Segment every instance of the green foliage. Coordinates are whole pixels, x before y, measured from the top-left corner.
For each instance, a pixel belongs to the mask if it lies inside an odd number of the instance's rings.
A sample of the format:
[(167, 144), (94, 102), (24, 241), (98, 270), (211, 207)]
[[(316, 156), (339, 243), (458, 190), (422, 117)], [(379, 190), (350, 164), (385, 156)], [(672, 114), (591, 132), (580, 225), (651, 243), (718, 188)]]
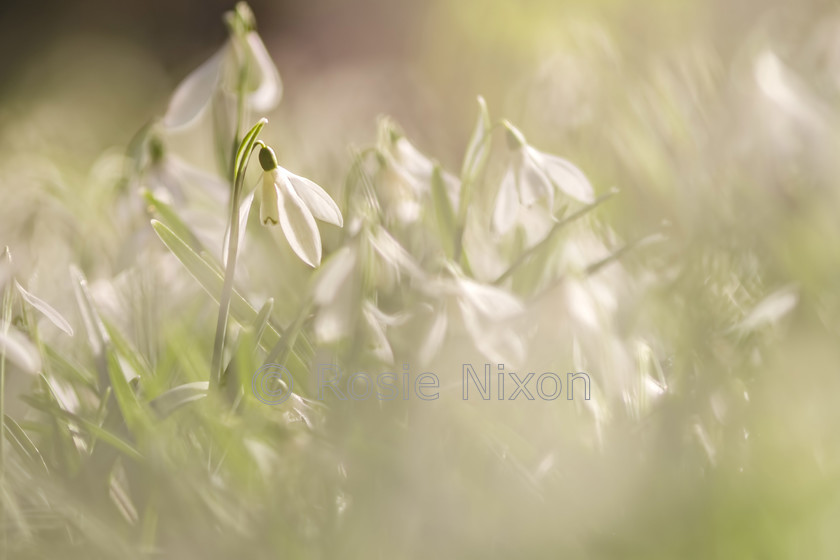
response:
[[(840, 547), (830, 536), (838, 521), (837, 363), (840, 314), (836, 177), (837, 113), (817, 88), (766, 48), (733, 59), (734, 78), (710, 71), (711, 61), (691, 52), (652, 62), (648, 78), (608, 96), (614, 76), (612, 35), (577, 30), (602, 51), (568, 52), (558, 61), (570, 78), (555, 89), (598, 86), (580, 114), (598, 114), (597, 123), (559, 130), (541, 120), (579, 116), (531, 101), (515, 126), (478, 98), (479, 112), (464, 150), (426, 156), (391, 118), (380, 118), (377, 142), (357, 150), (336, 172), (326, 161), (317, 173), (344, 175), (340, 194), (285, 170), (286, 155), (277, 148), (281, 185), (274, 184), (280, 228), (252, 218), (251, 206), (267, 203), (253, 186), (264, 178), (251, 156), (274, 132), (263, 117), (238, 140), (249, 113), (279, 100), (281, 91), (249, 8), (241, 3), (226, 17), (232, 41), (177, 87), (166, 116), (137, 133), (126, 156), (109, 156), (78, 183), (93, 204), (79, 203), (54, 184), (31, 203), (51, 225), (66, 220), (77, 242), (57, 251), (27, 226), (19, 228), (36, 258), (6, 250), (0, 263), (0, 419), (0, 558), (459, 558), (463, 557), (684, 558), (834, 558)], [(570, 398), (511, 400), (512, 374), (558, 373)], [(504, 30), (503, 43), (525, 48), (525, 31), (553, 26), (507, 7), (493, 12), (486, 25)], [(463, 364), (503, 375), (502, 399), (462, 398)], [(396, 399), (337, 397), (363, 388), (352, 383), (359, 372), (410, 380)], [(279, 387), (289, 393), (273, 406), (258, 399), (255, 376), (268, 365), (291, 373)], [(219, 145), (225, 177), (208, 176), (179, 159), (198, 146), (210, 154)], [(439, 376), (439, 400), (422, 400), (412, 383), (425, 371)], [(16, 224), (29, 192), (21, 188), (0, 212), (5, 224)], [(470, 34), (481, 33), (469, 2), (452, 8)], [(301, 263), (299, 240), (318, 244), (319, 270)], [(590, 400), (564, 374), (585, 371), (592, 381)], [(199, 127), (180, 152), (194, 119), (214, 119), (212, 139)], [(67, 253), (68, 259), (50, 279), (50, 258)], [(326, 369), (334, 376), (336, 391), (319, 382)], [(330, 224), (312, 238), (314, 219)], [(460, 161), (460, 174), (448, 171), (446, 162)]]

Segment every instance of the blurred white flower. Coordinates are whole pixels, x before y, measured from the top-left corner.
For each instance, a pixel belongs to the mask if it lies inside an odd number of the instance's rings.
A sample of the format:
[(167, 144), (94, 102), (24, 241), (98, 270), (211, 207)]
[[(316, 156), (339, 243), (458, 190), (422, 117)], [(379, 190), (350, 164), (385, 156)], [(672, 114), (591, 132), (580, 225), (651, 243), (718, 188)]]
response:
[[(148, 191), (149, 196), (173, 208), (184, 223), (190, 224), (190, 230), (196, 240), (217, 255), (220, 250), (220, 242), (225, 231), (225, 221), (223, 217), (230, 197), (230, 184), (218, 176), (204, 171), (191, 165), (167, 150), (159, 138), (153, 137), (148, 140), (145, 151), (137, 157), (137, 171), (126, 192), (117, 202), (115, 213), (115, 222), (120, 224), (127, 233), (120, 252), (120, 260), (127, 267), (136, 260), (136, 255), (155, 237), (148, 227), (147, 209), (149, 202), (146, 196), (136, 196), (136, 192)], [(153, 245), (157, 246), (157, 240), (152, 240)]]
[(261, 113), (271, 110), (281, 101), (283, 89), (281, 78), (262, 40), (254, 28), (253, 16), (245, 5), (241, 2), (228, 19), (232, 34), (221, 49), (184, 79), (174, 92), (163, 120), (165, 127), (180, 128), (193, 122), (209, 104), (214, 94), (220, 92), (234, 97), (241, 86), (245, 95), (246, 107)]
[[(378, 340), (375, 353), (380, 360), (388, 362), (382, 337), (386, 328), (402, 322), (400, 317), (389, 317), (378, 309), (370, 299), (372, 290), (378, 293), (386, 293), (401, 285), (405, 278), (411, 282), (425, 282), (425, 275), (409, 253), (383, 227), (376, 226), (362, 230), (345, 246), (333, 254), (320, 270), (314, 286), (313, 300), (318, 309), (315, 318), (314, 329), (319, 342), (335, 342), (350, 335), (357, 328), (360, 309), (364, 316), (363, 329), (367, 329), (374, 340)], [(360, 258), (363, 254), (367, 256), (364, 260)]]
[(525, 308), (519, 299), (505, 290), (477, 282), (453, 271), (454, 277), (431, 283), (427, 288), (427, 293), (436, 297), (438, 304), (430, 313), (426, 312), (426, 331), (417, 344), (419, 362), (427, 365), (440, 350), (451, 328), (449, 310), (453, 308), (459, 311), (455, 314), (477, 350), (490, 360), (500, 363), (523, 363), (526, 353), (525, 341), (521, 331), (516, 325), (517, 320), (523, 317)]
[(538, 151), (527, 143), (521, 132), (509, 123), (505, 122), (509, 147), (512, 151), (510, 163), (504, 175), (498, 192), (492, 219), (492, 226), (497, 233), (503, 234), (510, 230), (516, 221), (520, 206), (529, 207), (539, 200), (546, 199), (549, 211), (553, 209), (555, 189), (582, 203), (590, 203), (594, 201), (594, 191), (586, 176), (574, 164), (560, 157)]
[(259, 159), (264, 172), (262, 178), (260, 209), (260, 219), (263, 225), (271, 227), (279, 224), (291, 248), (299, 258), (312, 267), (316, 267), (320, 264), (322, 251), (320, 234), (315, 219), (343, 227), (343, 217), (337, 205), (324, 189), (312, 181), (294, 174), (278, 165), (275, 154), (271, 148), (265, 147), (260, 150)]
[[(384, 118), (380, 120), (379, 139), (379, 150), (384, 162), (384, 179), (380, 195), (386, 210), (390, 210), (400, 222), (406, 223), (415, 222), (419, 218), (421, 208), (430, 199), (432, 178), (436, 164), (409, 142), (390, 119)], [(457, 210), (461, 182), (451, 173), (441, 170), (441, 174), (447, 195), (453, 208)]]

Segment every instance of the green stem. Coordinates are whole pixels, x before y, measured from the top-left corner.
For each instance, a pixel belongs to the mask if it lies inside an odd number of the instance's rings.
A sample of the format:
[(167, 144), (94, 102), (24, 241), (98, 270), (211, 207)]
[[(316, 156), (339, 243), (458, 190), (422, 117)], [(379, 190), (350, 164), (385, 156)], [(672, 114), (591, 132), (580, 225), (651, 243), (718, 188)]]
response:
[[(6, 359), (4, 350), (0, 355), (0, 488), (6, 488), (5, 479), (5, 440), (6, 436), (5, 407), (5, 389)], [(3, 298), (2, 311), (2, 326), (4, 338), (8, 336), (8, 332), (11, 319), (11, 283), (6, 288)], [(5, 508), (0, 506), (0, 528), (5, 531)], [(6, 539), (2, 537), (2, 549), (0, 549), (0, 557), (6, 558)], [(7, 263), (9, 253), (8, 248), (6, 248), (3, 256)]]
[[(239, 242), (239, 205), (244, 182), (245, 170), (255, 147), (265, 144), (252, 139), (250, 148), (238, 168), (235, 164), (228, 228), (229, 234), (228, 239), (227, 254), (222, 292), (220, 296), (220, 306), (218, 315), (209, 383), (211, 389), (219, 387), (221, 382), (223, 353), (232, 296)], [(247, 142), (247, 136), (243, 143)]]
[(220, 298), (220, 306), (214, 342), (214, 350), (211, 367), (210, 388), (216, 387), (220, 384), (224, 343), (228, 320), (234, 280), (236, 260), (238, 255), (239, 221), (238, 217), (240, 192), (243, 180), (239, 178), (234, 181), (228, 228), (229, 233), (228, 240), (228, 248), (222, 292)]
[(593, 202), (588, 205), (558, 221), (544, 238), (539, 242), (520, 254), (518, 258), (510, 265), (508, 269), (493, 282), (494, 285), (500, 285), (508, 278), (523, 264), (533, 255), (539, 251), (549, 243), (556, 233), (571, 222), (585, 215), (601, 204), (615, 195), (619, 191), (613, 188), (612, 190), (598, 198)]

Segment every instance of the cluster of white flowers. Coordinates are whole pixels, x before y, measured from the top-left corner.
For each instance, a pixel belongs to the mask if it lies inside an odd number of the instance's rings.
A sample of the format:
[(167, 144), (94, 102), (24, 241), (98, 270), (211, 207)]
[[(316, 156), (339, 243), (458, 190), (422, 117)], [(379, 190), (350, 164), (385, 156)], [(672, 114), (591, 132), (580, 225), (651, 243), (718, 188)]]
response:
[[(584, 348), (588, 353), (614, 356), (602, 365), (623, 369), (631, 351), (624, 352), (615, 325), (617, 290), (627, 285), (621, 271), (594, 282), (586, 278), (586, 257), (576, 256), (574, 247), (595, 246), (591, 261), (610, 257), (609, 245), (588, 225), (573, 224), (559, 248), (551, 236), (565, 221), (597, 205), (594, 189), (584, 173), (569, 160), (541, 151), (529, 143), (522, 132), (507, 120), (492, 123), (484, 100), (479, 97), (479, 117), (466, 152), (460, 176), (450, 173), (411, 143), (393, 120), (382, 117), (376, 145), (360, 154), (345, 193), (349, 227), (302, 301), (311, 301), (315, 310), (313, 333), (321, 344), (336, 344), (352, 338), (355, 360), (360, 353), (387, 365), (406, 353), (421, 363), (432, 363), (447, 343), (465, 334), (473, 349), (491, 361), (520, 364), (528, 354), (528, 342), (565, 336), (568, 355)], [(231, 36), (225, 45), (177, 88), (162, 123), (167, 131), (194, 124), (209, 104), (220, 102), (264, 113), (279, 103), (282, 92), (281, 78), (256, 31), (250, 13), (240, 5), (229, 20)], [(297, 257), (312, 268), (320, 266), (324, 252), (317, 220), (343, 228), (345, 219), (338, 205), (321, 186), (282, 167), (272, 147), (251, 139), (263, 172), (257, 191), (243, 194), (238, 216), (239, 230), (246, 230), (250, 205), (259, 203), (259, 222), (276, 237), (283, 236)], [(528, 324), (560, 303), (564, 327), (555, 333), (535, 332)], [(526, 273), (536, 279), (523, 286), (516, 268), (532, 260), (543, 265)], [(587, 332), (610, 342), (616, 351), (604, 352), (604, 343), (587, 339)], [(505, 136), (502, 148), (492, 151), (494, 130)]]

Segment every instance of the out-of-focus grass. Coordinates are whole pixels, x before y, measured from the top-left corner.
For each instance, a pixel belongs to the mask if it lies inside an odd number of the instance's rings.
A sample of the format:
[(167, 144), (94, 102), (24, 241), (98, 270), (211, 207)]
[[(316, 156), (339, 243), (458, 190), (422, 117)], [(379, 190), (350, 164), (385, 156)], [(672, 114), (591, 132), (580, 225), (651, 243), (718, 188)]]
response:
[[(157, 62), (139, 47), (80, 39), (58, 43), (4, 92), (0, 132), (0, 245), (10, 245), (13, 267), (0, 269), (0, 282), (9, 298), (2, 321), (42, 363), (27, 374), (4, 334), (6, 435), (2, 464), (2, 553), (9, 558), (449, 557), (714, 558), (835, 558), (840, 548), (834, 529), (840, 520), (836, 392), (840, 326), (837, 127), (840, 96), (839, 14), (831, 6), (703, 3), (489, 3), (471, 1), (416, 7), (411, 44), (314, 65), (302, 32), (298, 43), (274, 36), (270, 19), (259, 24), (288, 91), (264, 135), (285, 164), (325, 185), (344, 211), (345, 229), (323, 229), (325, 264), (313, 273), (250, 218), (235, 284), (246, 301), (234, 300), (225, 389), (202, 398), (210, 369), (226, 211), (212, 190), (227, 179), (200, 179), (178, 191), (148, 172), (146, 155), (124, 149), (144, 123), (163, 112), (170, 85)], [(398, 212), (411, 192), (390, 173), (387, 144), (355, 161), (346, 145), (368, 146), (376, 138), (376, 113), (393, 113), (413, 143), (457, 176), (475, 117), (474, 95), (485, 94), (493, 118), (510, 118), (536, 148), (565, 156), (584, 171), (600, 195), (617, 186), (619, 194), (564, 229), (496, 288), (492, 282), (551, 226), (544, 214), (528, 215), (520, 232), (498, 238), (488, 226), (500, 180), (509, 161), (503, 130), (495, 130), (486, 170), (476, 184), (464, 244), (470, 266), (454, 264), (439, 203), (428, 191), (418, 198), (423, 218), (408, 225)], [(282, 333), (299, 332), (286, 355), (302, 395), (315, 396), (317, 364), (336, 363), (346, 372), (433, 371), (442, 381), (439, 401), (291, 399), (273, 408), (252, 397), (251, 378)], [(461, 364), (503, 361), (507, 371), (587, 371), (593, 379), (592, 401), (461, 400)], [(193, 132), (166, 136), (166, 148), (211, 175), (216, 170), (208, 123)], [(76, 333), (69, 338), (15, 292), (8, 273), (68, 318)], [(157, 218), (197, 252), (186, 268), (154, 232), (149, 219)], [(316, 296), (340, 256), (356, 256), (332, 298)], [(446, 333), (433, 353), (423, 351), (444, 316)], [(180, 405), (165, 416), (160, 395), (189, 383), (167, 401)], [(339, 324), (347, 331), (336, 340), (323, 341), (325, 329)], [(595, 272), (586, 268), (644, 239)], [(504, 313), (509, 297), (522, 303), (520, 313)], [(341, 51), (313, 29), (328, 54)], [(259, 311), (271, 309), (264, 331)]]

